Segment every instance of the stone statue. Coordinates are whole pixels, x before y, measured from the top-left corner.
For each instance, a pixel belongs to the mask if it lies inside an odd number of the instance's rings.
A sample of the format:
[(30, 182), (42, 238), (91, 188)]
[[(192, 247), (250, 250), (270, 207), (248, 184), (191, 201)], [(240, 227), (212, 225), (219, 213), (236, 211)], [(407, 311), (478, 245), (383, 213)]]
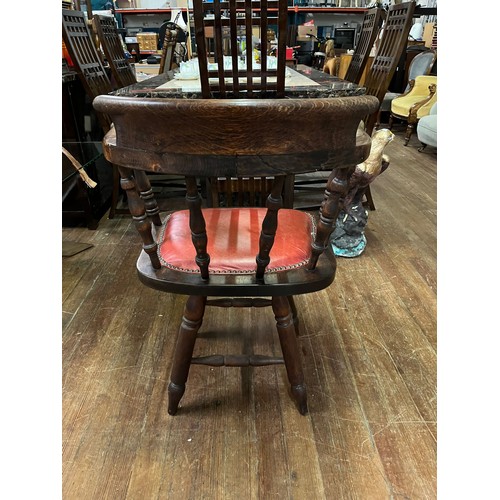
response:
[(360, 255), (366, 247), (366, 238), (364, 232), (367, 223), (368, 213), (363, 206), (362, 201), (366, 188), (374, 179), (388, 168), (390, 161), (389, 157), (383, 153), (386, 146), (393, 139), (394, 135), (389, 129), (380, 129), (373, 134), (371, 148), (369, 156), (365, 161), (357, 165), (355, 170), (351, 177), (347, 194), (344, 200), (343, 205), (336, 222), (336, 227), (330, 239), (334, 255), (345, 257), (355, 257)]

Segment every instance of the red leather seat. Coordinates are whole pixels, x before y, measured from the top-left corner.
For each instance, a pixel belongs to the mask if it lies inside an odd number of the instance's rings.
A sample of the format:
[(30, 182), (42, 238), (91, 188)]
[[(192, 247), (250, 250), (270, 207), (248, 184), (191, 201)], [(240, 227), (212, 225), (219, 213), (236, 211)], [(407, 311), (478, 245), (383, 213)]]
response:
[[(215, 208), (204, 210), (208, 242), (207, 251), (210, 256), (210, 273), (254, 274), (256, 270), (256, 257), (259, 251), (259, 240), (263, 220), (267, 212), (266, 208)], [(289, 209), (281, 209), (278, 216), (278, 228), (270, 256), (271, 261), (265, 273), (290, 270), (304, 266), (310, 258), (312, 239), (315, 233), (315, 220), (310, 214)], [(158, 252), (162, 265), (172, 269), (186, 272), (201, 273), (195, 261), (195, 251), (192, 244), (188, 209), (171, 214), (165, 221), (158, 238)]]

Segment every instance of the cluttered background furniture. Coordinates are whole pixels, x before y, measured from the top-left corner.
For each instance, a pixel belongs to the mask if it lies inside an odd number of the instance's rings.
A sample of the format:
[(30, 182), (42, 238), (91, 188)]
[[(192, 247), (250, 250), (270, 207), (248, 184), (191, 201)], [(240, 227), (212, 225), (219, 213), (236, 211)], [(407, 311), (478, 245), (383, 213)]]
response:
[[(87, 21), (83, 12), (79, 11), (62, 9), (62, 37), (74, 70), (77, 74), (88, 98), (92, 100), (98, 95), (110, 93), (113, 89), (110, 79), (99, 55), (88, 27)], [(118, 171), (114, 168), (111, 193), (109, 217), (113, 218), (117, 211), (116, 207), (119, 195)], [(91, 138), (95, 140), (100, 139), (110, 129), (111, 123), (109, 117), (102, 113), (96, 113), (92, 111), (98, 124), (95, 128), (99, 129), (99, 135)], [(79, 141), (87, 142), (86, 137), (80, 136)], [(82, 156), (79, 160), (86, 163)]]
[[(366, 94), (376, 97), (379, 102), (379, 107), (371, 114), (363, 117), (363, 126), (366, 132), (371, 136), (378, 119), (380, 106), (392, 80), (403, 51), (407, 44), (408, 36), (412, 23), (412, 18), (415, 8), (415, 1), (390, 5), (387, 13), (382, 33), (373, 62), (368, 70), (364, 84), (366, 88)], [(307, 178), (300, 177), (295, 181), (296, 189), (314, 191), (318, 192), (318, 197), (320, 201), (321, 184), (324, 180), (321, 175), (316, 178), (308, 176)], [(375, 210), (375, 205), (369, 184), (367, 185), (364, 192), (366, 204), (371, 210)], [(351, 74), (361, 78), (362, 74), (358, 75), (358, 66), (356, 58), (353, 72)], [(307, 204), (303, 209), (312, 209), (315, 205)]]
[(395, 117), (396, 118), (407, 122), (404, 145), (407, 145), (416, 126), (419, 120), (428, 114), (433, 105), (437, 100), (437, 77), (430, 75), (422, 75), (416, 77), (414, 85), (408, 93), (392, 100), (391, 105), (391, 113), (389, 125), (391, 129)]
[[(109, 96), (100, 96), (93, 101), (96, 109), (112, 117), (114, 127), (104, 139), (107, 159), (118, 163), (130, 208), (143, 242), (143, 250), (137, 263), (140, 280), (146, 285), (160, 291), (188, 295), (175, 351), (169, 387), (169, 414), (176, 413), (185, 388), (190, 366), (194, 363), (216, 366), (255, 366), (284, 363), (294, 398), (301, 414), (307, 413), (307, 397), (295, 327), (299, 319), (292, 296), (322, 290), (333, 281), (336, 265), (328, 240), (340, 208), (339, 202), (355, 164), (368, 156), (370, 147), (369, 136), (358, 129), (360, 119), (377, 108), (377, 99), (363, 95), (363, 88), (314, 71), (329, 84), (323, 85), (308, 77), (314, 70), (300, 74), (284, 66), (285, 51), (274, 61), (261, 52), (259, 65), (255, 63), (253, 47), (246, 49), (246, 59), (240, 64), (236, 31), (241, 25), (248, 41), (252, 39), (252, 21), (257, 21), (262, 33), (267, 33), (268, 16), (277, 15), (281, 33), (278, 43), (284, 45), (286, 4), (285, 0), (260, 2), (257, 16), (248, 11), (246, 19), (236, 15), (234, 3), (228, 19), (222, 20), (220, 2), (210, 4), (197, 0), (194, 6), (199, 58), (199, 80), (189, 85), (168, 72), (151, 80), (147, 87), (135, 85)], [(207, 304), (222, 307), (272, 307), (284, 359), (251, 354), (193, 356), (196, 339)], [(257, 176), (275, 178), (265, 208), (203, 208), (197, 178), (201, 177), (242, 179)], [(285, 176), (321, 168), (332, 170), (320, 217), (316, 220), (304, 212), (281, 208)], [(188, 211), (175, 211), (162, 222), (144, 172), (160, 172), (186, 175)], [(214, 63), (206, 59), (205, 20), (203, 13), (206, 9), (214, 10)], [(222, 28), (230, 27), (230, 56), (225, 59), (222, 49)], [(155, 94), (153, 84), (161, 83)]]
[(380, 119), (381, 113), (391, 111), (392, 100), (398, 97), (400, 97), (409, 93), (415, 84), (415, 80), (417, 76), (425, 75), (429, 75), (435, 64), (437, 57), (436, 51), (429, 49), (420, 52), (414, 56), (408, 66), (407, 81), (406, 87), (403, 93), (387, 92), (384, 97), (379, 110), (379, 116), (377, 120), (377, 124), (380, 124)]
[(92, 19), (92, 24), (97, 34), (99, 42), (111, 71), (112, 76), (114, 80), (114, 88), (130, 85), (137, 82), (135, 75), (134, 70), (129, 61), (125, 56), (123, 44), (123, 41), (117, 30), (116, 23), (114, 17), (95, 14)]
[(340, 77), (355, 83), (360, 83), (366, 68), (371, 66), (372, 61), (369, 61), (373, 45), (378, 35), (386, 13), (380, 8), (376, 7), (366, 11), (363, 20), (360, 33), (355, 50), (350, 59), (348, 68), (345, 75), (339, 74)]

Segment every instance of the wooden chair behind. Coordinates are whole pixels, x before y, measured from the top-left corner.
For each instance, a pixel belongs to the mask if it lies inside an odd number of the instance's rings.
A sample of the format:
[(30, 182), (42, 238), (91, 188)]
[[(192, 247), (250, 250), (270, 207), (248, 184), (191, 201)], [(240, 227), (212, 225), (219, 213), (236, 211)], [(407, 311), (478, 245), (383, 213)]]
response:
[(375, 7), (366, 11), (363, 19), (361, 31), (352, 59), (344, 79), (351, 82), (358, 84), (362, 76), (368, 61), (371, 49), (379, 33), (385, 12), (380, 8)]
[(176, 44), (177, 42), (177, 30), (172, 30), (167, 28), (165, 31), (159, 70), (159, 74), (161, 74), (172, 69), (173, 58)]
[[(93, 100), (96, 96), (109, 93), (113, 90), (111, 82), (101, 61), (91, 35), (83, 11), (62, 9), (62, 36), (70, 56), (84, 88), (89, 98)], [(99, 122), (105, 134), (111, 126), (111, 120), (105, 115), (98, 113)]]
[[(412, 20), (416, 5), (415, 1), (391, 5), (388, 11), (381, 39), (373, 62), (365, 82), (366, 94), (374, 96), (382, 103), (403, 52), (407, 45), (408, 35), (412, 25)], [(365, 130), (370, 136), (378, 117), (378, 111), (365, 118)]]
[[(207, 179), (207, 207), (257, 206), (264, 207), (266, 203), (267, 198), (271, 193), (273, 185), (275, 181), (275, 177), (211, 177)], [(284, 208), (293, 208), (293, 202), (294, 176), (286, 174), (282, 194)]]
[[(202, 0), (194, 0), (194, 16), (196, 39), (202, 94), (204, 98), (217, 97), (254, 97), (256, 93), (265, 93), (270, 96), (284, 97), (286, 56), (287, 21), (288, 11), (286, 0), (262, 0), (258, 2), (239, 0), (206, 2)], [(277, 63), (275, 67), (271, 67), (267, 51), (267, 32), (270, 25), (278, 25), (278, 46)], [(208, 46), (205, 34), (207, 29), (214, 33), (214, 50), (215, 68), (209, 67), (208, 54)], [(254, 27), (260, 31), (260, 63), (258, 67), (254, 62), (253, 39)], [(237, 39), (243, 36), (246, 40), (246, 48), (241, 53), (241, 40)], [(229, 46), (229, 58), (224, 58), (224, 47)], [(207, 11), (214, 12), (213, 18), (205, 18)], [(223, 30), (224, 32), (224, 41), (228, 40), (229, 44), (223, 42)], [(244, 66), (240, 61), (245, 60)]]
[[(70, 56), (74, 64), (86, 93), (92, 101), (98, 96), (109, 94), (113, 89), (111, 82), (101, 61), (87, 24), (83, 11), (62, 9), (62, 36)], [(113, 170), (114, 175), (109, 216), (110, 220), (118, 213), (129, 213), (128, 210), (117, 209), (117, 205), (120, 197), (118, 169), (114, 165)], [(102, 129), (105, 135), (111, 127), (111, 120), (109, 115), (97, 112), (97, 116)]]
[[(416, 5), (415, 1), (391, 5), (389, 8), (383, 29), (384, 30), (373, 62), (365, 81), (366, 94), (374, 96), (379, 100), (379, 107), (377, 111), (365, 117), (364, 123), (366, 132), (371, 135), (376, 124), (379, 120), (379, 111), (402, 54), (407, 45), (408, 35), (412, 25), (412, 20)], [(365, 195), (368, 207), (372, 210), (376, 209), (369, 184), (365, 190)]]
[(126, 58), (124, 52), (121, 37), (116, 28), (116, 22), (114, 18), (109, 16), (94, 15), (92, 21), (93, 26), (96, 32), (107, 61), (109, 65), (117, 87), (120, 88), (136, 83), (137, 80), (132, 67)]

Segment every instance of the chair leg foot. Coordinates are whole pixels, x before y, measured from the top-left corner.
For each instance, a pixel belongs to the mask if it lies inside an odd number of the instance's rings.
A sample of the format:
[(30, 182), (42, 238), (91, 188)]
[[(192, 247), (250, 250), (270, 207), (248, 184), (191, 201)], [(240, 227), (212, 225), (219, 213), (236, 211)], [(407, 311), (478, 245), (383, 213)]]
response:
[(168, 406), (167, 410), (170, 415), (175, 415), (179, 404), (185, 390), (185, 385), (187, 380), (197, 334), (202, 322), (206, 303), (206, 297), (200, 296), (190, 296), (186, 303), (182, 320), (179, 330), (177, 341), (174, 354), (171, 372), (171, 379), (168, 388)]
[(299, 411), (301, 415), (305, 415), (308, 413), (306, 388), (304, 384), (301, 385), (291, 386), (291, 391), (294, 398), (297, 403)]
[(308, 410), (307, 405), (307, 395), (303, 372), (300, 359), (299, 348), (293, 323), (293, 319), (288, 297), (272, 297), (272, 306), (276, 321), (279, 338), (289, 382), (290, 382), (292, 395), (298, 406), (299, 412), (303, 415), (307, 414)]
[(407, 146), (413, 132), (414, 126), (412, 123), (408, 123), (405, 136), (404, 142), (404, 146)]
[(422, 145), (419, 149), (418, 147), (418, 152), (423, 152), (427, 146), (427, 144), (421, 143)]
[(181, 385), (173, 384), (175, 383), (170, 382), (168, 386), (168, 406), (167, 410), (169, 415), (176, 415), (180, 401), (185, 391), (185, 384)]

